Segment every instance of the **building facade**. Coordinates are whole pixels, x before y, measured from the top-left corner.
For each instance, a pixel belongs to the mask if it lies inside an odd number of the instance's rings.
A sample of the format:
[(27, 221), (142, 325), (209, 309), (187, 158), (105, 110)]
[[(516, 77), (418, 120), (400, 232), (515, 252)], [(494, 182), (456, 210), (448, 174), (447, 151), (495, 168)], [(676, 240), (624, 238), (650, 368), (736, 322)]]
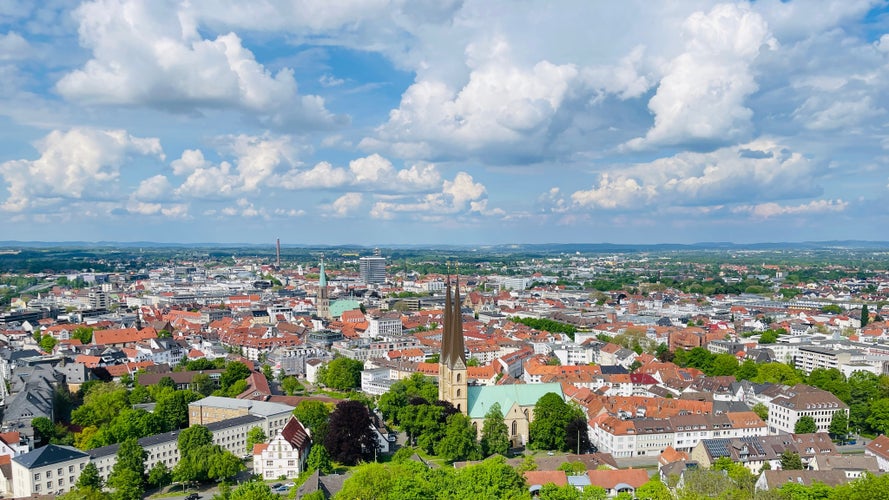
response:
[(35, 495), (61, 495), (74, 489), (81, 472), (90, 460), (89, 454), (71, 447), (51, 444), (28, 453), (12, 458), (11, 462), (13, 493), (16, 497), (25, 497)]

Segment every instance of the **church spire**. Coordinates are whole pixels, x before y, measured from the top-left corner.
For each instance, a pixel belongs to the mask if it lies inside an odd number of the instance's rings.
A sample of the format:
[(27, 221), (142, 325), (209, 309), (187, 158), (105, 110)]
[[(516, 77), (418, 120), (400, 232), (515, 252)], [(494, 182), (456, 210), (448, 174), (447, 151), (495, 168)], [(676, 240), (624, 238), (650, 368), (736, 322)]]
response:
[(319, 274), (320, 272), (319, 283), (319, 287), (327, 287), (327, 279), (325, 271), (324, 260), (323, 254), (320, 261), (320, 267)]
[(462, 318), (460, 294), (459, 289), (459, 274), (455, 278), (455, 285), (452, 292), (449, 274), (447, 279), (442, 346), (441, 362), (452, 368), (459, 366), (465, 367), (466, 362), (465, 355), (465, 348), (462, 324)]

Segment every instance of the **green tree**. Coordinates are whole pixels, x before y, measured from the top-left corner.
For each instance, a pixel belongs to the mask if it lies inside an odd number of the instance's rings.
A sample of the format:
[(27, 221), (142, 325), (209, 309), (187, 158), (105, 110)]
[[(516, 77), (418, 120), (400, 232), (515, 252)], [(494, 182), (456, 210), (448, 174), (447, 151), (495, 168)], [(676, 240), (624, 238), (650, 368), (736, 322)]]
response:
[(871, 403), (869, 407), (869, 411), (865, 422), (870, 429), (882, 434), (889, 434), (889, 398), (881, 398)]
[(566, 438), (567, 425), (579, 414), (576, 410), (562, 400), (562, 397), (554, 393), (547, 393), (536, 403), (534, 411), (534, 418), (530, 425), (530, 447), (537, 449), (560, 450), (567, 450), (568, 444)]
[(431, 378), (415, 372), (410, 378), (395, 382), (391, 385), (389, 390), (379, 398), (378, 406), (384, 417), (387, 421), (393, 424), (398, 424), (398, 412), (403, 408), (409, 405), (409, 401), (413, 398), (420, 398), (427, 402), (436, 400), (438, 396), (438, 390), (437, 386)]
[(237, 361), (229, 362), (224, 372), (220, 376), (220, 387), (222, 391), (226, 391), (237, 382), (246, 379), (250, 374), (250, 370), (243, 362)]
[(295, 377), (291, 376), (286, 376), (281, 382), (281, 387), (287, 395), (294, 395), (298, 391), (304, 390), (304, 388)]
[(817, 432), (817, 425), (815, 421), (811, 416), (806, 415), (799, 418), (796, 423), (794, 427), (794, 434), (804, 434)]
[(332, 409), (330, 404), (321, 401), (313, 400), (303, 400), (294, 409), (293, 413), (302, 424), (309, 429), (314, 442), (319, 443), (323, 442), (327, 431), (328, 422)]
[(780, 456), (780, 462), (782, 470), (802, 470), (803, 466), (802, 461), (800, 455), (790, 450), (785, 450)]
[(577, 488), (570, 484), (559, 486), (552, 483), (549, 483), (542, 486), (539, 493), (539, 500), (581, 500), (581, 492)]
[(760, 383), (770, 382), (771, 383), (788, 385), (792, 386), (802, 382), (802, 376), (787, 364), (776, 362), (762, 364), (759, 367), (757, 377), (752, 380), (753, 382)]
[(35, 417), (31, 423), (35, 437), (39, 444), (49, 444), (55, 436), (55, 428), (53, 423), (49, 418), (43, 417)]
[(480, 443), (483, 455), (487, 457), (495, 454), (506, 455), (509, 449), (509, 430), (505, 422), (499, 403), (494, 403), (485, 416), (482, 428), (481, 439)]
[(170, 431), (177, 430), (186, 427), (188, 423), (189, 404), (200, 399), (202, 395), (190, 390), (175, 390), (173, 391), (164, 391), (159, 394), (154, 412), (161, 420), (164, 424), (164, 431)]
[(74, 329), (70, 334), (71, 338), (80, 340), (82, 344), (89, 344), (92, 340), (94, 328), (82, 326)]
[(201, 373), (194, 376), (192, 380), (192, 386), (194, 391), (204, 396), (210, 396), (216, 388), (215, 383), (208, 374)]
[(493, 456), (478, 464), (465, 467), (458, 472), (454, 485), (455, 489), (453, 498), (517, 499), (525, 497), (527, 493), (525, 480), (518, 472), (507, 464), (503, 456)]
[[(360, 466), (354, 469), (350, 478), (346, 480), (336, 498), (344, 500), (353, 500), (395, 498), (392, 491), (395, 487), (395, 472), (403, 470), (401, 467), (395, 468), (372, 462)], [(417, 477), (412, 474), (404, 478), (416, 484), (415, 486), (422, 487)], [(414, 494), (426, 492), (414, 490)], [(423, 498), (422, 495), (416, 498)]]
[(212, 445), (212, 452), (206, 455), (207, 465), (207, 478), (214, 480), (225, 480), (233, 477), (246, 468), (240, 458), (218, 445)]
[(638, 500), (672, 500), (673, 497), (670, 491), (664, 483), (660, 481), (659, 477), (656, 474), (653, 478), (635, 490), (635, 495)]
[(691, 469), (684, 472), (684, 485), (677, 494), (680, 499), (688, 499), (729, 498), (745, 498), (740, 495), (733, 497), (724, 495), (736, 488), (734, 482), (725, 472), (708, 469)]
[(367, 407), (358, 401), (341, 401), (330, 416), (328, 430), (323, 442), (331, 456), (336, 461), (348, 465), (354, 465), (360, 460), (368, 461), (374, 458), (377, 445), (376, 438), (372, 429), (370, 417)]
[(851, 402), (851, 386), (842, 372), (835, 368), (825, 369), (820, 368), (812, 370), (806, 381), (808, 384), (813, 386), (830, 392), (846, 403)]
[(821, 310), (822, 313), (835, 314), (840, 314), (844, 311), (842, 309), (839, 305), (833, 304), (829, 304), (822, 307)]
[(848, 433), (848, 426), (849, 420), (845, 411), (835, 411), (832, 416), (828, 431), (834, 438), (846, 440), (845, 439)]
[(476, 440), (476, 430), (472, 427), (470, 419), (461, 413), (457, 413), (448, 417), (445, 430), (445, 436), (435, 446), (435, 453), (449, 462), (461, 460), (478, 460), (482, 458), (481, 450), (479, 445)]
[(58, 497), (57, 500), (108, 500), (112, 498), (110, 494), (100, 490), (88, 487), (84, 488), (78, 487)]
[(177, 446), (181, 457), (188, 456), (196, 449), (202, 446), (213, 444), (213, 436), (211, 432), (207, 427), (199, 425), (194, 425), (181, 431), (177, 439)]
[(90, 462), (84, 468), (81, 472), (76, 484), (77, 488), (91, 488), (97, 490), (101, 490), (103, 486), (103, 483), (97, 467), (94, 463)]
[(748, 359), (741, 363), (735, 373), (736, 378), (740, 381), (741, 380), (752, 380), (757, 377), (758, 373), (758, 365), (752, 360)]
[(111, 497), (115, 500), (141, 500), (144, 494), (143, 477), (138, 475), (136, 472), (130, 469), (123, 469), (116, 475), (109, 476), (108, 485), (114, 489)]
[(57, 339), (50, 335), (44, 335), (40, 340), (39, 345), (42, 351), (50, 354), (58, 343)]
[(322, 382), (327, 386), (334, 389), (344, 391), (359, 388), (361, 379), (361, 372), (363, 369), (363, 362), (345, 357), (338, 357), (329, 363), (326, 368)]
[(148, 476), (148, 484), (154, 488), (159, 488), (171, 484), (172, 480), (172, 474), (171, 472), (162, 461), (158, 461), (149, 471)]
[(718, 354), (713, 358), (711, 370), (709, 374), (711, 376), (724, 376), (735, 375), (739, 368), (738, 359), (732, 354)]
[(246, 453), (252, 454), (255, 445), (265, 443), (268, 438), (261, 427), (256, 426), (250, 429), (247, 434)]
[(558, 468), (557, 470), (564, 471), (568, 475), (578, 475), (585, 474), (587, 470), (586, 465), (582, 462), (563, 462)]
[(268, 485), (261, 481), (252, 481), (243, 483), (233, 490), (228, 500), (279, 500), (280, 497), (272, 491)]
[(117, 453), (117, 459), (108, 478), (108, 485), (114, 489), (113, 497), (123, 499), (141, 499), (144, 489), (144, 463), (148, 455), (133, 437), (122, 442)]
[[(319, 444), (317, 445), (313, 445), (307, 459), (307, 468), (310, 470), (317, 470), (323, 474), (329, 474), (333, 472), (333, 465), (329, 454), (324, 446)], [(410, 450), (410, 448), (401, 448), (399, 452), (403, 450)], [(393, 461), (395, 461), (395, 457), (393, 457)]]
[(763, 421), (767, 421), (768, 417), (768, 408), (764, 404), (760, 402), (755, 404), (751, 410), (758, 415)]
[(867, 304), (864, 304), (861, 309), (860, 320), (860, 327), (863, 328), (868, 324), (870, 319), (869, 312)]

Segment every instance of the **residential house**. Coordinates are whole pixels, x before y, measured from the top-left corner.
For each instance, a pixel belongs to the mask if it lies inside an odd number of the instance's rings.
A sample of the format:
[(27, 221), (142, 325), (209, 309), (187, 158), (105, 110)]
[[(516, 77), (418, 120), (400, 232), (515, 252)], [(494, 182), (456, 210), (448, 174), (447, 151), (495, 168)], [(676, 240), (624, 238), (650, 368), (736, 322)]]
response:
[(875, 457), (877, 460), (879, 470), (883, 472), (889, 472), (889, 437), (882, 434), (865, 445), (865, 455)]
[(308, 432), (295, 416), (291, 418), (282, 430), (267, 443), (255, 444), (253, 452), (254, 474), (258, 474), (267, 480), (278, 478), (283, 476), (289, 479), (296, 478), (304, 470), (306, 461), (311, 445), (311, 439)]

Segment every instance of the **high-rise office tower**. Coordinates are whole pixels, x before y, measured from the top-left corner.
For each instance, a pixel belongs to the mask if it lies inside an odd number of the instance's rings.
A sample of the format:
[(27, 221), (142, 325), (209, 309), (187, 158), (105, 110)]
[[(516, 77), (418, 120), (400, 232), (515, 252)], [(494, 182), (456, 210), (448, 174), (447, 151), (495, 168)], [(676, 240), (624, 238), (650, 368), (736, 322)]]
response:
[(359, 272), (361, 281), (367, 284), (383, 284), (386, 280), (386, 259), (380, 255), (380, 250), (375, 248), (373, 256), (361, 257), (359, 260)]

